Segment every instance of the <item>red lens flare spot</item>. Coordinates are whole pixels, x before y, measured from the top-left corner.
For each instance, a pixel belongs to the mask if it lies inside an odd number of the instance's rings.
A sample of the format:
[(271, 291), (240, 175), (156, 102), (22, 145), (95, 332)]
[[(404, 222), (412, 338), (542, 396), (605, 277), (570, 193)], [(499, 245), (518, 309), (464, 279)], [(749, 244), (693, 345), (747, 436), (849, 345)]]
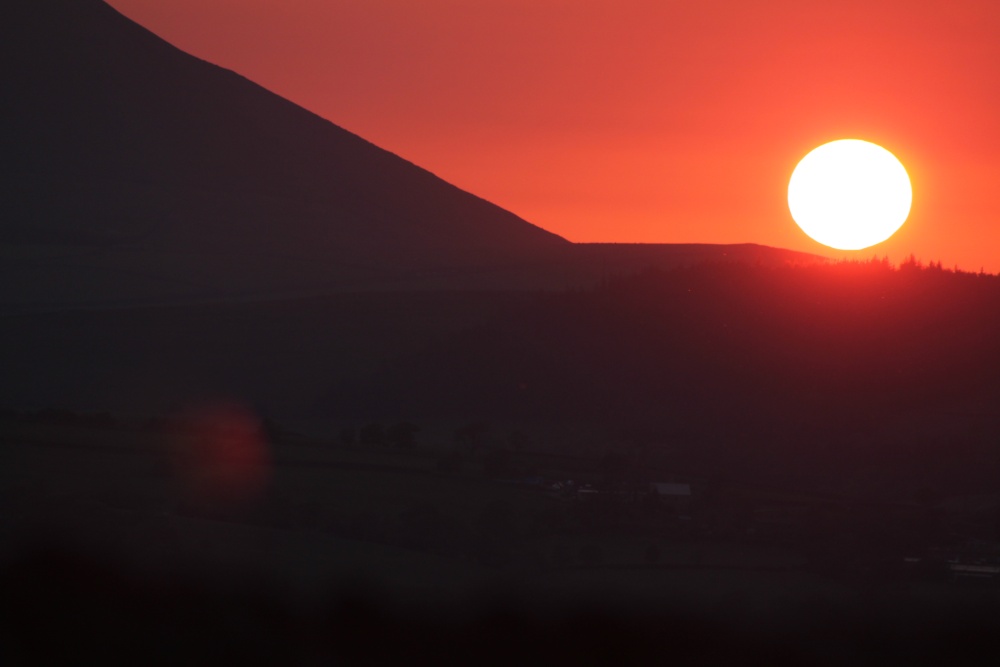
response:
[(253, 412), (235, 402), (217, 402), (186, 412), (180, 419), (181, 427), (175, 449), (177, 467), (188, 493), (198, 502), (230, 506), (244, 503), (259, 495), (269, 482), (271, 470), (271, 458), (262, 422)]

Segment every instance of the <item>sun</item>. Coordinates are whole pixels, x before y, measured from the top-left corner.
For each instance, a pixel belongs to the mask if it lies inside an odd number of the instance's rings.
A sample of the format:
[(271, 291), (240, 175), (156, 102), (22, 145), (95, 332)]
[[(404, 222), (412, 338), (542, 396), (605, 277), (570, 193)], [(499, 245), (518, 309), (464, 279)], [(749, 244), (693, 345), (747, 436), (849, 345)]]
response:
[(822, 244), (839, 250), (859, 250), (885, 241), (901, 227), (909, 215), (912, 202), (912, 188), (906, 169), (892, 153), (877, 144), (855, 139), (843, 139), (824, 144), (809, 152), (798, 164), (792, 174), (788, 188), (788, 204), (793, 219), (808, 236)]

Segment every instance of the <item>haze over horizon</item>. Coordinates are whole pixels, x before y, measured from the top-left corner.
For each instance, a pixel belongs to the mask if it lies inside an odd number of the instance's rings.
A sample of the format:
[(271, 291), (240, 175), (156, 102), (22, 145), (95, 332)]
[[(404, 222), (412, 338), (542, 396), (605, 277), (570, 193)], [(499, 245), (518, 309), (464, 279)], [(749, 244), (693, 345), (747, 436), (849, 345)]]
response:
[(865, 138), (885, 146), (901, 159), (915, 183), (911, 219), (887, 242), (849, 256), (887, 255), (895, 262), (909, 255), (969, 270), (1000, 271), (995, 253), (1000, 199), (995, 188), (1000, 132), (993, 121), (1000, 106), (1000, 90), (988, 84), (1000, 47), (993, 37), (1000, 26), (1000, 8), (972, 0), (915, 6), (895, 0), (827, 5), (779, 2), (762, 7), (724, 1), (664, 6), (644, 0), (609, 5), (592, 0), (574, 3), (568, 15), (565, 3), (490, 0), (472, 5), (443, 1), (416, 4), (385, 0), (361, 4), (296, 0), (276, 5), (215, 0), (160, 2), (112, 0), (111, 5), (184, 50), (226, 67), (550, 231), (576, 242), (754, 243), (836, 255), (803, 235), (788, 215), (784, 192), (793, 166), (810, 148), (839, 137)]

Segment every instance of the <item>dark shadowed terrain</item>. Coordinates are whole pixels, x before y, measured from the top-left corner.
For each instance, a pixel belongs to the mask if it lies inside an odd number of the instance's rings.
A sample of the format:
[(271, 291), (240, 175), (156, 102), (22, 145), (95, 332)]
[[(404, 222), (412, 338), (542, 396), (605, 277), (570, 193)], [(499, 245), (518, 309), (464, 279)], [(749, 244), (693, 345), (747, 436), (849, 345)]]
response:
[[(509, 640), (540, 661), (580, 659), (638, 664), (663, 653), (664, 636), (685, 661), (754, 660), (769, 664), (878, 664), (904, 656), (922, 665), (970, 658), (991, 650), (1000, 519), (998, 357), (990, 343), (1000, 332), (998, 278), (876, 262), (812, 267), (713, 265), (644, 273), (575, 292), (436, 292), (354, 295), (276, 302), (47, 313), (9, 319), (8, 338), (6, 403), (60, 389), (65, 410), (9, 409), (3, 419), (4, 557), (14, 596), (7, 611), (22, 641), (51, 622), (100, 655), (106, 632), (141, 638), (114, 645), (137, 655), (153, 644), (184, 652), (209, 645), (227, 656), (292, 651), (377, 662), (416, 651), (463, 661), (479, 656), (481, 642), (500, 642), (491, 659), (503, 664), (518, 654)], [(190, 423), (191, 409), (221, 404), (243, 407)], [(78, 627), (69, 611), (99, 604), (100, 620)], [(192, 622), (189, 609), (204, 604), (218, 613)]]
[(96, 0), (34, 0), (0, 7), (0, 165), (0, 608), (0, 642), (6, 664), (96, 660), (375, 664), (409, 661), (468, 664), (994, 664), (1000, 561), (1000, 278), (905, 263), (827, 263), (819, 257), (753, 245), (579, 245), (557, 238), (227, 71), (182, 53)]

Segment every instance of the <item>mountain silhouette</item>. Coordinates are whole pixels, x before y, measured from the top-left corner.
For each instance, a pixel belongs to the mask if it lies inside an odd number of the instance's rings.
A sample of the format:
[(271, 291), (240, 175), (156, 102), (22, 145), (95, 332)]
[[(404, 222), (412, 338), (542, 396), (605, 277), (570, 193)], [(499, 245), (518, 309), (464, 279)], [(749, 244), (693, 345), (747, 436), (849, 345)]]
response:
[(0, 202), (0, 279), (1, 355), (0, 406), (64, 406), (157, 411), (204, 394), (231, 395), (272, 406), (278, 414), (301, 414), (375, 367), (465, 329), (509, 318), (539, 289), (593, 286), (605, 279), (639, 271), (712, 261), (774, 265), (815, 262), (815, 256), (756, 245), (573, 244), (462, 190), (234, 74), (179, 51), (99, 0), (28, 0), (0, 7), (0, 57), (5, 95), (0, 102)]
[[(54, 254), (70, 289), (90, 289), (95, 296), (127, 295), (120, 281), (140, 281), (132, 290), (168, 294), (237, 294), (267, 288), (339, 285), (349, 278), (367, 281), (428, 269), (461, 269), (520, 261), (569, 243), (475, 196), (228, 71), (183, 53), (98, 0), (40, 0), (10, 4), (0, 11), (5, 94), (0, 119), (6, 214), (0, 227), (0, 244), (22, 249), (12, 257), (21, 272), (41, 262), (50, 270)], [(5, 299), (38, 291), (27, 278), (20, 289), (6, 289)]]
[(0, 11), (0, 54), (5, 92), (0, 110), (0, 161), (5, 177), (0, 184), (4, 215), (0, 223), (0, 247), (4, 251), (0, 308), (124, 305), (289, 296), (361, 289), (562, 287), (648, 266), (670, 266), (710, 259), (760, 262), (815, 261), (813, 256), (757, 246), (573, 244), (459, 188), (235, 74), (180, 51), (99, 0), (36, 0), (5, 4)]

